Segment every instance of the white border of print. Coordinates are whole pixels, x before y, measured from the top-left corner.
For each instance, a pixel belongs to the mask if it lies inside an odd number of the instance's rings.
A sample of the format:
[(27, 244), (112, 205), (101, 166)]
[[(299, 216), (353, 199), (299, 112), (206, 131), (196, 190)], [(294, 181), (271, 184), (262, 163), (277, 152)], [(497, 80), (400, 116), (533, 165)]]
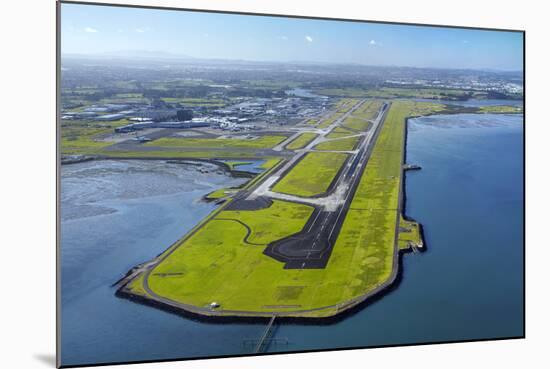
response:
[[(342, 18), (526, 30), (527, 58), (527, 168), (527, 240), (527, 323), (525, 340), (451, 344), (286, 355), (116, 366), (116, 368), (141, 368), (246, 369), (257, 368), (270, 369), (315, 367), (321, 369), (348, 366), (431, 368), (522, 368), (529, 362), (549, 362), (545, 353), (547, 347), (549, 299), (546, 294), (548, 277), (546, 273), (549, 256), (547, 229), (548, 185), (546, 180), (550, 127), (547, 114), (549, 53), (546, 40), (547, 24), (544, 3), (488, 0), (462, 0), (460, 4), (431, 0), (370, 2), (351, 0), (329, 1), (297, 0), (260, 1), (254, 0), (131, 0), (121, 1), (112, 0), (103, 2), (113, 3)], [(0, 146), (2, 162), (1, 200), (2, 240), (2, 310), (0, 317), (2, 348), (0, 366), (6, 368), (50, 368), (54, 366), (55, 342), (55, 182), (55, 0), (28, 0), (8, 2), (2, 6), (0, 29), (2, 40), (2, 60), (0, 70), (2, 74), (2, 142)]]

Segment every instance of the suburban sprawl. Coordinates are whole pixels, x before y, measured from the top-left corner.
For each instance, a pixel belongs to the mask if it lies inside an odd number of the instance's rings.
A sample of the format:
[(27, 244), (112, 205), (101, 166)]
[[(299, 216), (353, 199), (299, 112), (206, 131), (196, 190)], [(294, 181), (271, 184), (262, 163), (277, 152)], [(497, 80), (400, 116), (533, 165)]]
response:
[[(64, 58), (62, 67), (61, 164), (110, 159), (124, 160), (135, 159), (160, 160), (197, 166), (201, 171), (221, 171), (233, 176), (249, 178), (242, 186), (216, 189), (202, 199), (217, 204), (215, 210), (155, 258), (121, 273), (117, 295), (134, 301), (200, 317), (320, 319), (334, 317), (383, 294), (398, 278), (401, 258), (406, 253), (420, 253), (426, 248), (420, 224), (406, 216), (404, 189), (405, 171), (421, 169), (405, 159), (408, 118), (439, 114), (523, 114), (523, 75), (511, 72), (325, 65), (321, 64), (301, 65), (292, 64), (166, 59), (87, 58), (76, 56)], [(246, 170), (250, 163), (260, 163), (257, 171)], [(479, 102), (497, 99), (503, 103), (488, 105)]]

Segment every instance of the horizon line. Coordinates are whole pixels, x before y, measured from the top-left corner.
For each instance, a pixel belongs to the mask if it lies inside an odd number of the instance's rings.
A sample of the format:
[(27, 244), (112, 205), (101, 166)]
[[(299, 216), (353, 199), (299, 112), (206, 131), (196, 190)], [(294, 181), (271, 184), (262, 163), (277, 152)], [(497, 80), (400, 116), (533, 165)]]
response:
[(379, 65), (348, 62), (313, 61), (301, 60), (290, 60), (286, 61), (276, 60), (255, 60), (245, 59), (217, 58), (197, 57), (189, 55), (173, 53), (168, 51), (128, 50), (121, 50), (117, 51), (110, 51), (94, 53), (80, 53), (62, 52), (60, 57), (92, 57), (117, 58), (121, 59), (131, 57), (128, 55), (116, 55), (116, 53), (132, 52), (155, 53), (163, 54), (160, 56), (140, 56), (141, 60), (145, 59), (161, 61), (163, 58), (175, 61), (188, 61), (192, 60), (199, 61), (220, 61), (235, 62), (258, 63), (287, 64), (310, 65), (344, 65), (366, 67), (378, 67), (400, 68), (423, 69), (457, 70), (502, 73), (523, 73), (524, 69), (503, 69), (478, 67), (480, 68), (454, 67), (420, 66), (402, 65)]

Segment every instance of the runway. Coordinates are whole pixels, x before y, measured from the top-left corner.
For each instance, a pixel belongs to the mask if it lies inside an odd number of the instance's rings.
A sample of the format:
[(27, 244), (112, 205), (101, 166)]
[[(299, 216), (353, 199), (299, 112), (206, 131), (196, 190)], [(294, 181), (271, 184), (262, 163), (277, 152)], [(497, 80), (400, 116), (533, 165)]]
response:
[(301, 150), (297, 150), (297, 154), (253, 189), (237, 194), (227, 209), (232, 210), (249, 210), (262, 208), (270, 205), (272, 199), (300, 203), (313, 206), (315, 210), (301, 232), (276, 241), (268, 245), (264, 250), (264, 254), (284, 263), (284, 269), (316, 269), (325, 268), (330, 258), (331, 253), (356, 190), (366, 166), (389, 107), (389, 103), (383, 103), (377, 116), (372, 122), (373, 126), (364, 136), (363, 140), (346, 161), (330, 185), (326, 193), (313, 197), (302, 197), (294, 195), (278, 193), (271, 190), (274, 185), (289, 172), (320, 142), (326, 141), (325, 135), (338, 126), (362, 104), (364, 99), (343, 116), (326, 129), (322, 134)]

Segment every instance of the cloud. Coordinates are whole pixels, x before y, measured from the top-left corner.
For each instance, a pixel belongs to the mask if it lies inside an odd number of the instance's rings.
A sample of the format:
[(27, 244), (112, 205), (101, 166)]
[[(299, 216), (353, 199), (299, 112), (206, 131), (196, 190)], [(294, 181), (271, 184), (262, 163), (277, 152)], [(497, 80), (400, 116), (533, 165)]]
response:
[(85, 27), (84, 30), (85, 32), (90, 33), (97, 33), (98, 31), (98, 30), (91, 27)]
[(152, 31), (153, 30), (149, 27), (137, 27), (139, 28), (135, 28), (134, 31), (138, 33), (143, 33)]
[(376, 45), (377, 44), (375, 40), (373, 39), (371, 39), (369, 43), (369, 45)]
[(289, 39), (288, 38), (287, 36), (280, 36), (280, 39), (285, 41)]
[(468, 40), (464, 40), (463, 39), (462, 43), (466, 44), (470, 42)]
[(314, 42), (313, 41), (313, 38), (311, 36), (307, 35), (306, 34), (305, 39), (306, 41), (310, 43)]

